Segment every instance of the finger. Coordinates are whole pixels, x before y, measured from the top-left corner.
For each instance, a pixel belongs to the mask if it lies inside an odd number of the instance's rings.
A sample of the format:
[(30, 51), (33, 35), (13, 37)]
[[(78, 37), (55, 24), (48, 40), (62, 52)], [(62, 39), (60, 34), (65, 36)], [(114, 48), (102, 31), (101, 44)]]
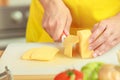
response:
[(43, 17), (43, 24), (42, 24), (45, 31), (47, 31), (49, 34), (49, 27), (48, 23), (49, 21), (49, 17), (45, 17), (44, 19)]
[(96, 32), (97, 27), (98, 29), (99, 23), (96, 23), (93, 28), (92, 30), (92, 34), (95, 30)]
[(102, 33), (101, 34), (94, 42), (89, 45), (91, 46), (89, 46), (91, 50), (94, 50), (95, 49), (102, 44), (109, 38), (110, 34), (111, 31), (110, 31), (107, 29)]
[(99, 23), (98, 28), (94, 31), (90, 37), (89, 43), (90, 42), (91, 43), (95, 41), (99, 36), (102, 32), (103, 34), (103, 32), (106, 28), (106, 25), (105, 25), (101, 23)]
[(47, 25), (46, 21), (47, 23), (48, 18), (45, 13), (43, 16), (42, 23), (42, 25), (44, 29), (45, 29)]
[(110, 43), (113, 47), (117, 45), (119, 42), (120, 44), (120, 35), (118, 38), (114, 39), (115, 40)]
[[(104, 53), (102, 49), (103, 48), (105, 48), (107, 46), (103, 44), (104, 45), (102, 45), (96, 49), (94, 50), (93, 57), (97, 57), (98, 56), (102, 53)], [(100, 49), (101, 49), (101, 50), (100, 51)]]
[(111, 46), (107, 43), (106, 42), (102, 44), (96, 49), (95, 50), (93, 55), (94, 57), (99, 56), (103, 54), (113, 47), (114, 46)]
[(57, 39), (56, 42), (59, 42), (63, 41), (65, 37), (69, 35), (69, 31), (72, 20), (72, 19), (69, 18), (68, 20), (68, 18), (67, 16), (65, 27), (58, 41)]
[(101, 46), (94, 51), (93, 55), (94, 57), (99, 56), (103, 54), (108, 51), (108, 50), (112, 47), (106, 44), (102, 44)]
[(46, 17), (48, 18), (45, 18), (44, 24), (44, 28), (48, 34), (52, 37), (55, 30), (56, 24), (56, 19), (50, 17)]
[(62, 19), (62, 21), (57, 20), (57, 21), (56, 25), (57, 23), (56, 27), (55, 32), (54, 30), (53, 36), (52, 36), (55, 41), (59, 40), (60, 37), (63, 32), (66, 22), (66, 18), (64, 19)]
[[(119, 39), (120, 37), (119, 36), (117, 36), (119, 38), (117, 39), (115, 34), (111, 34), (112, 36), (109, 37), (109, 38), (102, 44), (103, 46), (105, 45), (109, 47), (102, 47), (102, 46), (100, 47), (97, 50), (100, 51), (99, 55), (103, 54), (105, 52), (113, 47), (118, 43), (118, 44), (120, 39)], [(103, 51), (103, 53), (101, 51)], [(107, 49), (108, 48), (108, 49)], [(106, 49), (107, 49), (107, 50)]]
[(64, 30), (65, 34), (68, 35), (69, 35), (70, 28), (72, 20), (71, 16), (70, 18), (68, 17), (67, 16), (66, 24)]
[(43, 18), (42, 22), (42, 26), (45, 30), (45, 28), (47, 24), (46, 25), (46, 20), (47, 19)]
[(57, 24), (57, 19), (49, 18), (48, 25), (49, 34), (52, 36), (56, 28)]
[(109, 39), (100, 46), (95, 50), (94, 55), (100, 56), (101, 55), (107, 52), (108, 51), (120, 42), (120, 39), (115, 39), (115, 38), (111, 36)]
[(101, 50), (99, 54), (97, 55), (101, 55), (107, 52), (115, 46), (118, 42), (118, 40), (111, 41), (114, 42), (112, 44), (110, 43), (105, 42), (107, 43), (105, 43), (101, 46)]

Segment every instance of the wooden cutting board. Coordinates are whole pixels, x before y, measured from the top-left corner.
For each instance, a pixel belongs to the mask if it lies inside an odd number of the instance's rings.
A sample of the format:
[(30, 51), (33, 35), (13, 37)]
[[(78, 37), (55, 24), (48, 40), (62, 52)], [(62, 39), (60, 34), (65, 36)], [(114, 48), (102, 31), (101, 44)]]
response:
[[(49, 80), (47, 78), (51, 79), (52, 80), (54, 76), (52, 76), (58, 73), (67, 69), (72, 69), (74, 68), (80, 70), (81, 68), (81, 67), (90, 62), (100, 61), (101, 62), (116, 64), (119, 64), (117, 57), (117, 54), (116, 54), (120, 49), (120, 44), (115, 47), (107, 53), (101, 56), (91, 59), (81, 59), (80, 57), (76, 57), (70, 58), (63, 55), (63, 53), (58, 53), (53, 60), (49, 61), (36, 61), (22, 60), (21, 57), (24, 53), (26, 51), (31, 48), (33, 48), (47, 45), (48, 46), (55, 46), (61, 49), (62, 48), (62, 44), (58, 43), (21, 43), (23, 44), (19, 43), (12, 43), (14, 44), (9, 44), (5, 51), (4, 52), (1, 58), (0, 59), (0, 71), (2, 71), (3, 70), (5, 66), (9, 66), (8, 67), (11, 71), (11, 72), (14, 76), (15, 80), (19, 80), (21, 79), (28, 80), (26, 79), (32, 80), (33, 78), (37, 78), (34, 80), (38, 80), (44, 77), (45, 78), (47, 79), (45, 80)], [(41, 79), (44, 80), (46, 79)]]

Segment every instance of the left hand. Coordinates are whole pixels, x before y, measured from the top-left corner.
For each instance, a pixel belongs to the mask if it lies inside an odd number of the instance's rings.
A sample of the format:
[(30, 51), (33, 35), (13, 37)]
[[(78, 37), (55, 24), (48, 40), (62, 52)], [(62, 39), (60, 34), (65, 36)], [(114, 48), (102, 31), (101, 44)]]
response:
[(117, 15), (102, 21), (94, 25), (94, 27), (92, 31), (92, 34), (89, 41), (90, 43), (89, 49), (90, 48), (92, 50), (94, 50), (94, 52), (93, 56), (95, 57), (101, 55), (106, 52), (119, 43), (120, 43), (120, 13)]

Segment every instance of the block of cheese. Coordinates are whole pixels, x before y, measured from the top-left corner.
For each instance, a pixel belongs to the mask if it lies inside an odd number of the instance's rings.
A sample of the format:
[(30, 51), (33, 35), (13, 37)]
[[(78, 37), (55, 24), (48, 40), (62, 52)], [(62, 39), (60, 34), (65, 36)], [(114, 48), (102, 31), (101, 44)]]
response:
[(49, 46), (43, 46), (39, 48), (34, 48), (29, 50), (25, 53), (24, 54), (22, 57), (22, 59), (36, 60), (52, 60), (58, 52), (60, 50), (58, 48)]
[(53, 59), (56, 54), (59, 50), (58, 48), (48, 46), (44, 46), (42, 47), (37, 50), (32, 54), (31, 59), (40, 60), (49, 60)]
[(91, 31), (87, 29), (85, 30), (81, 30), (77, 31), (77, 34), (80, 40), (78, 41), (80, 41), (79, 44), (79, 49), (80, 53), (79, 51), (81, 58), (91, 58), (92, 56), (93, 51), (91, 50), (89, 50), (89, 44), (88, 40), (91, 34)]
[(117, 54), (117, 57), (120, 64), (120, 50)]
[(76, 51), (75, 50), (74, 48), (76, 48), (76, 44), (80, 41), (79, 40), (78, 36), (72, 35), (70, 35), (66, 37), (63, 43), (64, 49), (64, 55), (69, 56), (67, 57), (72, 57), (73, 56), (73, 52), (78, 52)]
[(29, 60), (33, 52), (34, 52), (39, 48), (33, 48), (28, 50), (23, 54), (22, 59), (24, 59)]

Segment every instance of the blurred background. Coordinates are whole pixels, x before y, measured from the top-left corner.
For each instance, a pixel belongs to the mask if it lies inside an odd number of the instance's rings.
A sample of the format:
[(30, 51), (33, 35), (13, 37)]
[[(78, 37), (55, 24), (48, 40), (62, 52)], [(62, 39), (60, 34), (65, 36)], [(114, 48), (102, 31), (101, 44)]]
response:
[(29, 14), (29, 8), (31, 1), (32, 0), (0, 0), (0, 49), (4, 50), (7, 46), (9, 44), (14, 42), (15, 44), (15, 42), (19, 43), (23, 43), (26, 42), (25, 39), (25, 34), (27, 22)]

